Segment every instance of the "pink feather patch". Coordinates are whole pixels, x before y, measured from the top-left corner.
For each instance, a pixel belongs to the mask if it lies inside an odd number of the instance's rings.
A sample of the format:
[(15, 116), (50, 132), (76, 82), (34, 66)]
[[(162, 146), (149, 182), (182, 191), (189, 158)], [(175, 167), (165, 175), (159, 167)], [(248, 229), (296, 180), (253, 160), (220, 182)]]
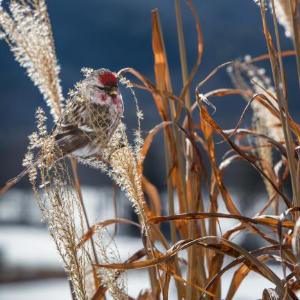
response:
[(99, 79), (100, 83), (104, 85), (105, 86), (109, 86), (116, 85), (117, 83), (117, 78), (113, 73), (109, 72), (105, 72), (99, 75)]
[(105, 94), (101, 94), (101, 96), (100, 96), (102, 101), (106, 101), (107, 99), (107, 95)]

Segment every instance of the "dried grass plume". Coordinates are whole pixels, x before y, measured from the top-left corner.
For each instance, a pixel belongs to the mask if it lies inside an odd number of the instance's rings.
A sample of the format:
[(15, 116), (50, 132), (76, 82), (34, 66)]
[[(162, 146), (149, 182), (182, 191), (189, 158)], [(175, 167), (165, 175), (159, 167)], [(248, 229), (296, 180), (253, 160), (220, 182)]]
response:
[(54, 119), (57, 120), (60, 115), (63, 102), (62, 88), (60, 84), (59, 75), (60, 69), (57, 62), (54, 43), (51, 26), (47, 11), (47, 7), (44, 0), (11, 0), (8, 9), (5, 9), (4, 4), (0, 1), (0, 38), (5, 39), (16, 59), (26, 70), (28, 75), (33, 82), (39, 89), (50, 108)]

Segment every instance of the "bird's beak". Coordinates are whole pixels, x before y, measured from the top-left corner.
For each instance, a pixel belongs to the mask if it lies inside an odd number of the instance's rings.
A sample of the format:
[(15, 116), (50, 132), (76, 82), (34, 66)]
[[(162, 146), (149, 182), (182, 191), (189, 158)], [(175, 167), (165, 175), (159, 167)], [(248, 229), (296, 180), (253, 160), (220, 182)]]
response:
[(113, 87), (109, 92), (109, 95), (113, 98), (118, 96), (119, 92), (118, 93), (118, 88), (117, 87)]

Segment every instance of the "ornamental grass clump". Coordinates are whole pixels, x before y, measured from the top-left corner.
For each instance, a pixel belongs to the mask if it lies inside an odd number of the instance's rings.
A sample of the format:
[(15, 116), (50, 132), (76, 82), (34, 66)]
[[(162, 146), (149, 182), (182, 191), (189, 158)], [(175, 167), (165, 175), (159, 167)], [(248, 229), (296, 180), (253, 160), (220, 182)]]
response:
[[(152, 10), (152, 42), (155, 84), (134, 68), (125, 68), (115, 73), (107, 69), (83, 69), (84, 77), (70, 92), (66, 102), (61, 93), (59, 73), (50, 23), (44, 0), (11, 1), (8, 12), (1, 5), (0, 14), (1, 37), (6, 40), (17, 60), (24, 67), (50, 106), (55, 126), (51, 132), (45, 127), (46, 117), (41, 109), (37, 110), (37, 131), (31, 135), (28, 150), (24, 160), (25, 171), (4, 186), (2, 193), (12, 187), (23, 175), (28, 174), (40, 209), (62, 259), (70, 283), (73, 299), (105, 299), (108, 292), (113, 299), (134, 299), (127, 287), (126, 275), (131, 269), (148, 269), (150, 287), (140, 292), (135, 299), (228, 299), (234, 299), (252, 271), (258, 280), (263, 277), (269, 281), (259, 293), (262, 299), (296, 299), (300, 289), (299, 260), (300, 163), (299, 158), (300, 126), (289, 113), (288, 94), (284, 62), (287, 56), (295, 56), (298, 67), (300, 60), (298, 22), (298, 0), (278, 1), (258, 1), (257, 13), (261, 15), (263, 32), (269, 53), (259, 56), (225, 62), (195, 82), (195, 77), (202, 63), (204, 44), (200, 21), (192, 0), (185, 1), (195, 24), (197, 39), (197, 56), (193, 68), (189, 71), (180, 1), (174, 0), (182, 79), (179, 94), (174, 93), (172, 78), (158, 10)], [(138, 217), (138, 222), (117, 217), (91, 224), (77, 173), (77, 162), (104, 172), (127, 195)], [(240, 161), (250, 165), (265, 185), (265, 191), (252, 216), (244, 215), (239, 204), (243, 199), (233, 197), (227, 183), (228, 170)], [(165, 159), (165, 180), (168, 199), (161, 198), (157, 188), (144, 174), (144, 162), (149, 156), (152, 143), (160, 131), (164, 134), (161, 149)], [(140, 237), (143, 247), (133, 254), (126, 261), (121, 261), (118, 251), (118, 244), (107, 228), (115, 224), (129, 224), (140, 229)], [(219, 109), (214, 99), (237, 96), (246, 101), (245, 109), (231, 129), (222, 129), (213, 113)], [(141, 128), (142, 114), (135, 92), (138, 88), (150, 93), (161, 121), (143, 137)], [(135, 102), (137, 125), (132, 144), (127, 134), (122, 96), (118, 87), (119, 83), (128, 88)], [(224, 72), (226, 68), (234, 85), (206, 91), (206, 84), (219, 72)], [(235, 236), (249, 232), (262, 242), (262, 247), (248, 251), (237, 243)], [(282, 51), (278, 25), (283, 25), (286, 33), (294, 41), (294, 49)], [(222, 285), (224, 274), (235, 270), (229, 282), (229, 288), (225, 294)], [(221, 157), (216, 155), (221, 140), (230, 149)], [(253, 122), (247, 127), (243, 118), (251, 109)], [(230, 228), (225, 228), (220, 221), (226, 219), (235, 222)], [(282, 274), (277, 273), (270, 263), (275, 263), (283, 269)], [(284, 189), (291, 181), (291, 195)], [(169, 231), (162, 230), (162, 223), (168, 223)], [(271, 66), (262, 68), (260, 63), (268, 61)]]

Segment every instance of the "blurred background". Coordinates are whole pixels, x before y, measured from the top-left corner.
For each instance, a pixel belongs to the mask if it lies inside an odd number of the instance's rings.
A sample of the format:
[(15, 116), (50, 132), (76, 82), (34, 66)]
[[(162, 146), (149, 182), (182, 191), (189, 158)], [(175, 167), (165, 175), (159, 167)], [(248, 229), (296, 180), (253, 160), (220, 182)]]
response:
[[(174, 1), (168, 0), (128, 0), (84, 0), (47, 1), (55, 41), (58, 59), (61, 67), (61, 80), (65, 97), (70, 88), (83, 77), (80, 72), (81, 67), (96, 68), (105, 67), (115, 71), (125, 67), (133, 67), (154, 82), (153, 58), (151, 44), (151, 10), (155, 8), (159, 9), (174, 90), (179, 93), (182, 86), (176, 28)], [(67, 283), (53, 244), (41, 219), (27, 179), (23, 179), (17, 186), (0, 199), (0, 300), (37, 299), (48, 296), (57, 299), (70, 299)], [(259, 10), (252, 0), (200, 0), (194, 1), (200, 18), (204, 39), (204, 56), (195, 83), (203, 78), (215, 67), (227, 61), (243, 57), (248, 54), (256, 56), (267, 52), (261, 25)], [(4, 41), (0, 41), (0, 139), (0, 186), (22, 170), (22, 161), (28, 142), (27, 136), (35, 130), (34, 115), (38, 105), (48, 110), (39, 92), (13, 57)], [(109, 179), (98, 171), (80, 166), (80, 176), (83, 186), (84, 197), (89, 210), (91, 223), (113, 216), (115, 211), (112, 201), (112, 185)], [(234, 165), (227, 177), (228, 186), (235, 182), (234, 198), (243, 212), (251, 215), (255, 205), (259, 205), (259, 198), (264, 196), (264, 187), (262, 181), (250, 167), (241, 162)], [(162, 136), (158, 136), (146, 161), (145, 174), (158, 188), (163, 198), (166, 185), (163, 152)], [(218, 107), (214, 117), (223, 128), (234, 128), (246, 104), (240, 97), (229, 96), (213, 102)], [(193, 17), (183, 2), (182, 9), (184, 24), (188, 61), (190, 70), (196, 58), (196, 34)], [(294, 58), (285, 58), (285, 63), (289, 85), (289, 105), (292, 116), (298, 121), (299, 110), (297, 80)], [(144, 92), (136, 91), (141, 108), (144, 112), (143, 131), (145, 135), (160, 119), (151, 97)], [(120, 235), (119, 242), (124, 244), (121, 256), (125, 256), (138, 248), (137, 239), (133, 238), (137, 233), (126, 227), (119, 228)], [(125, 114), (129, 135), (136, 126), (136, 120), (133, 99), (128, 91), (124, 89)], [(231, 87), (231, 82), (226, 72), (222, 71), (205, 85), (204, 92), (217, 88)], [(120, 194), (117, 198), (117, 216), (134, 217), (134, 213), (125, 197)], [(238, 241), (247, 248), (254, 247), (256, 242), (245, 236)], [(282, 49), (292, 49), (292, 44), (288, 39), (282, 38)], [(244, 121), (245, 126), (251, 125), (251, 114), (249, 110)], [(219, 144), (217, 150), (221, 155), (226, 150), (224, 144)], [(135, 285), (131, 287), (129, 279), (129, 287), (134, 295), (139, 290)], [(240, 299), (248, 299), (246, 294), (240, 295)], [(51, 115), (49, 116), (49, 129), (52, 125)], [(268, 68), (268, 63), (261, 65)]]

